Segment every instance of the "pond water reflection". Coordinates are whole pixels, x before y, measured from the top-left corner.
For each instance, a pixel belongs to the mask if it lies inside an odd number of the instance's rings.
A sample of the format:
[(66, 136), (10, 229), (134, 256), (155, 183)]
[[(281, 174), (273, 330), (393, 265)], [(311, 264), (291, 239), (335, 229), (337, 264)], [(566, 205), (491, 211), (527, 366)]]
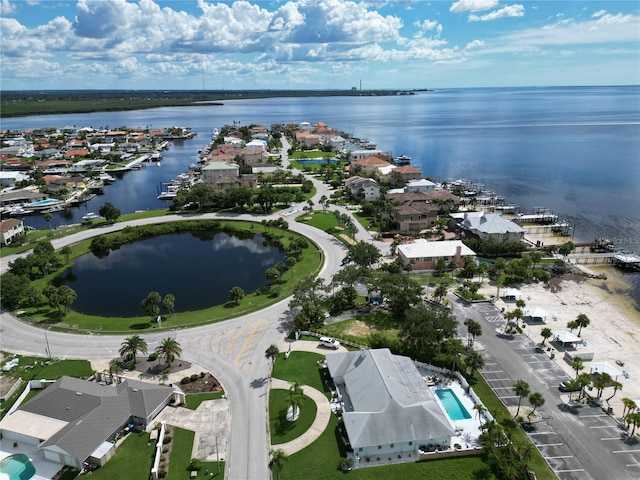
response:
[(76, 311), (90, 315), (130, 317), (145, 315), (140, 303), (150, 292), (155, 291), (162, 296), (172, 293), (175, 297), (175, 312), (199, 310), (227, 302), (230, 289), (238, 285), (248, 294), (267, 284), (265, 271), (281, 261), (285, 261), (285, 253), (272, 245), (260, 234), (240, 237), (221, 232), (211, 235), (179, 234), (165, 235), (125, 245), (110, 253), (107, 257), (99, 259), (90, 253), (76, 258), (74, 266), (62, 273), (61, 277), (76, 291), (79, 299), (71, 306)]

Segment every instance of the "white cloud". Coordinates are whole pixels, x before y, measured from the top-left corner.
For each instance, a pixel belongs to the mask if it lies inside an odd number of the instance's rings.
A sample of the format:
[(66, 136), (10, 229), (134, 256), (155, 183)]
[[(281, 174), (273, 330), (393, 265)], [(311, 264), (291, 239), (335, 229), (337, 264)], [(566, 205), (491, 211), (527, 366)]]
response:
[(465, 46), (465, 50), (470, 50), (482, 47), (486, 45), (486, 42), (481, 40), (473, 40), (473, 41), (469, 43)]
[(474, 11), (472, 12), (488, 10), (495, 7), (499, 4), (498, 0), (459, 0), (452, 4), (449, 11), (457, 13), (469, 11)]
[(468, 19), (470, 22), (477, 21), (491, 21), (502, 18), (513, 17), (520, 17), (524, 16), (525, 10), (524, 5), (513, 4), (480, 16), (473, 14), (469, 15)]
[(5, 16), (7, 16), (13, 14), (16, 10), (15, 6), (8, 0), (2, 0), (0, 4), (0, 15)]
[(606, 14), (606, 10), (600, 10), (592, 14), (592, 17), (595, 18), (600, 17)]

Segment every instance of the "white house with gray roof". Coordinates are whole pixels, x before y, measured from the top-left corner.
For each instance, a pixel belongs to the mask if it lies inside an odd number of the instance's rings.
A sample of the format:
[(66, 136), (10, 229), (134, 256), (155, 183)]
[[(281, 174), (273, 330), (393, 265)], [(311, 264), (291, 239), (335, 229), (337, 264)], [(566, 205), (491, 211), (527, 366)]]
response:
[(327, 355), (327, 368), (344, 403), (343, 418), (349, 441), (357, 461), (360, 465), (366, 465), (366, 459), (400, 454), (407, 462), (418, 460), (418, 446), (425, 445), (448, 447), (455, 433), (448, 419), (413, 362), (409, 357), (394, 355), (387, 349), (373, 349)]
[(482, 211), (478, 212), (463, 212), (450, 214), (451, 217), (457, 228), (476, 236), (484, 241), (493, 241), (499, 243), (505, 243), (521, 241), (524, 237), (524, 229), (517, 224), (503, 217), (498, 213)]
[(48, 386), (39, 394), (2, 419), (0, 426), (3, 438), (37, 448), (44, 459), (82, 469), (84, 461), (101, 465), (114, 454), (116, 436), (129, 424), (145, 426), (161, 412), (174, 396), (174, 388), (128, 379), (116, 385), (106, 385), (66, 376)]

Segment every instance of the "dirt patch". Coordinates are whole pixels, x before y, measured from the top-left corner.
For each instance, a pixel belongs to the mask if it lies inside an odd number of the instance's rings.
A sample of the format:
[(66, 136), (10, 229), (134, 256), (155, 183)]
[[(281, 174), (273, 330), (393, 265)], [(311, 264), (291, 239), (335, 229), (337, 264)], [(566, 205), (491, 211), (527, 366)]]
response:
[(350, 335), (361, 337), (365, 337), (371, 333), (379, 330), (375, 326), (371, 326), (359, 320), (355, 320), (348, 329), (346, 329), (344, 333)]
[(345, 235), (344, 233), (339, 235), (344, 241), (350, 245), (355, 245), (357, 242), (351, 238), (346, 234)]
[(572, 273), (567, 273), (562, 275), (557, 276), (553, 276), (548, 282), (550, 291), (553, 293), (556, 293), (562, 290), (562, 282), (568, 281), (572, 281), (578, 283), (582, 283), (587, 279), (584, 275)]
[(191, 381), (185, 384), (180, 383), (179, 388), (186, 393), (204, 393), (222, 391), (222, 388), (217, 380), (209, 373), (207, 373), (203, 376), (199, 376), (195, 381)]

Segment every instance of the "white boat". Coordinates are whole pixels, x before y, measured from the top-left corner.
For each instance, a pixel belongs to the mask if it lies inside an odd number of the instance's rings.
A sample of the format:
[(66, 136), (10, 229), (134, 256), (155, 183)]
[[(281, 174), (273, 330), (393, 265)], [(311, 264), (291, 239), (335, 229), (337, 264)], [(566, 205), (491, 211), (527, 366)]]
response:
[(21, 206), (17, 206), (10, 208), (10, 215), (13, 216), (20, 216), (29, 215), (35, 212), (33, 211), (35, 210), (27, 209), (26, 209)]
[(163, 157), (161, 153), (159, 151), (155, 151), (150, 155), (149, 160), (153, 162), (157, 162), (161, 161)]
[(88, 213), (82, 216), (81, 219), (84, 221), (88, 221), (101, 218), (100, 216), (92, 212), (88, 212)]
[(392, 162), (396, 165), (409, 165), (411, 162), (411, 157), (407, 156), (403, 154), (397, 157)]
[(170, 184), (168, 185), (167, 186), (167, 190), (161, 192), (157, 197), (158, 199), (163, 200), (170, 200), (174, 199), (177, 195), (180, 188), (180, 185)]
[(115, 178), (107, 173), (102, 173), (99, 175), (99, 179), (104, 183), (102, 184), (112, 184), (115, 182)]

